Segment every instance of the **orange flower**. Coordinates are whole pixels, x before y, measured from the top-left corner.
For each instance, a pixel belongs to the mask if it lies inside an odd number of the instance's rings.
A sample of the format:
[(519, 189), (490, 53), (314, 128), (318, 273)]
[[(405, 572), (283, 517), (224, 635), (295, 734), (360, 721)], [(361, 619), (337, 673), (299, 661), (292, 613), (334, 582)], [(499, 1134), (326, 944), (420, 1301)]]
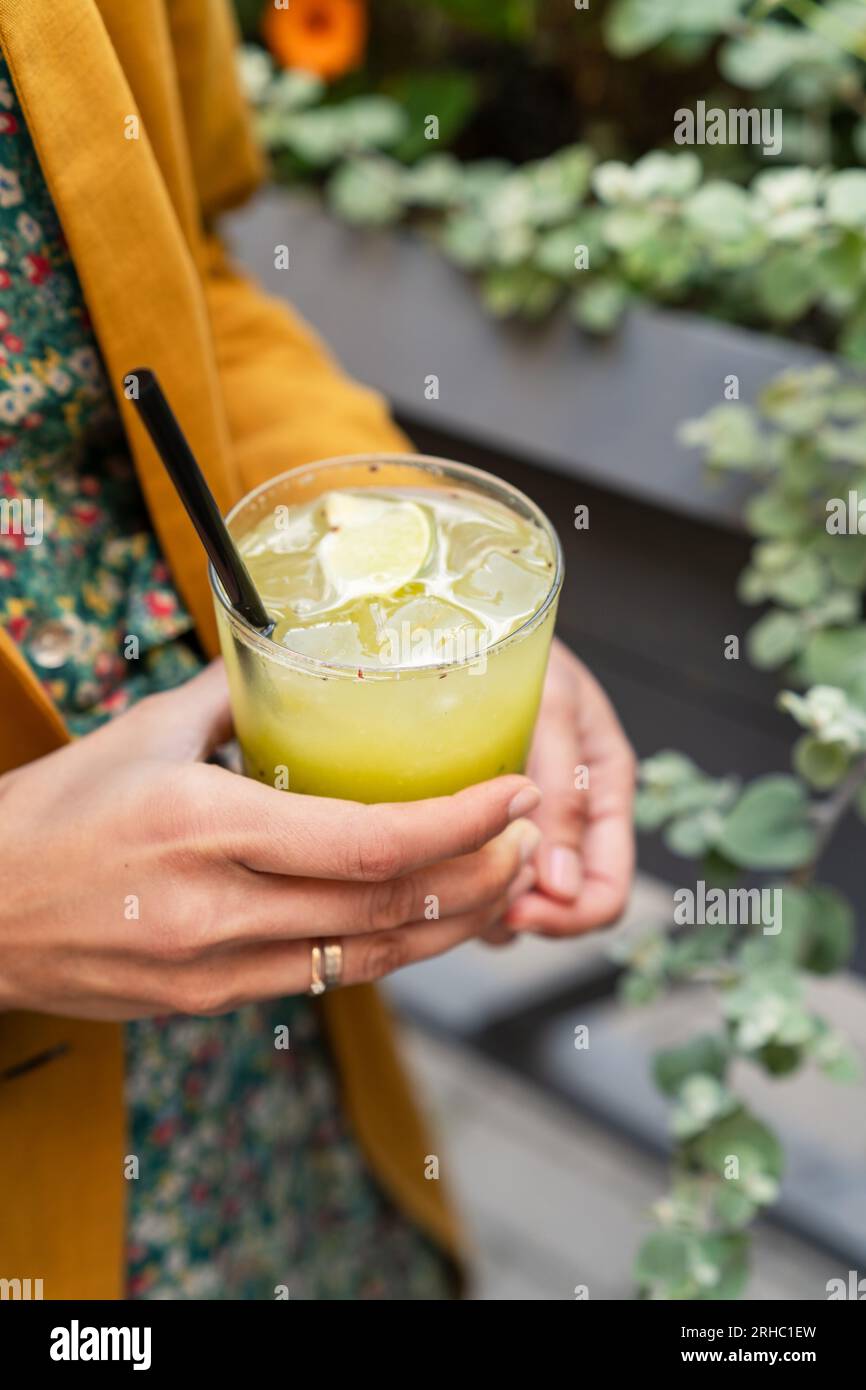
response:
[(368, 20), (365, 0), (289, 0), (289, 8), (277, 8), (272, 0), (267, 0), (261, 31), (277, 63), (286, 68), (299, 68), (313, 73), (327, 80), (334, 79), (359, 66), (363, 60), (368, 30)]

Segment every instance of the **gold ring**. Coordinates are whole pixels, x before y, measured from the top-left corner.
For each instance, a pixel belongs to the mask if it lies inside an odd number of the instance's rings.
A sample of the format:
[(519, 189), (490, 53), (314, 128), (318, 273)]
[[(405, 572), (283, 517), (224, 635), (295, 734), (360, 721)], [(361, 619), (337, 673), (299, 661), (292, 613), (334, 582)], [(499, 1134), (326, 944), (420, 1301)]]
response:
[(337, 940), (324, 944), (324, 983), (326, 988), (336, 987), (341, 983), (343, 971), (343, 947)]
[(311, 949), (311, 983), (308, 993), (312, 996), (319, 996), (327, 989), (337, 986), (341, 983), (343, 970), (343, 949), (339, 941), (327, 942), (323, 948), (315, 944)]
[(326, 983), (322, 976), (322, 949), (317, 945), (313, 945), (311, 955), (311, 983), (308, 993), (313, 996), (321, 995), (327, 987)]

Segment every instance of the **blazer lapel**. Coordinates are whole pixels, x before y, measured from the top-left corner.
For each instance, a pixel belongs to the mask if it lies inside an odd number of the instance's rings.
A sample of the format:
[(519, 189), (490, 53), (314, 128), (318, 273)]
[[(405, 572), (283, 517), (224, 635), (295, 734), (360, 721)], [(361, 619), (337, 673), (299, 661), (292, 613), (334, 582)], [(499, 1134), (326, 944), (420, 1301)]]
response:
[[(237, 494), (198, 266), (198, 235), (183, 189), (192, 187), (182, 167), (185, 149), (162, 0), (99, 0), (0, 0), (0, 40), (72, 255), (128, 435), (137, 471), (156, 531), (176, 583), (209, 652), (218, 646), (202, 547), (124, 391), (124, 374), (145, 364), (157, 372), (223, 510)], [(138, 79), (138, 103), (125, 77), (119, 55), (140, 36), (143, 51), (162, 55), (148, 82)], [(164, 41), (154, 42), (154, 25)]]

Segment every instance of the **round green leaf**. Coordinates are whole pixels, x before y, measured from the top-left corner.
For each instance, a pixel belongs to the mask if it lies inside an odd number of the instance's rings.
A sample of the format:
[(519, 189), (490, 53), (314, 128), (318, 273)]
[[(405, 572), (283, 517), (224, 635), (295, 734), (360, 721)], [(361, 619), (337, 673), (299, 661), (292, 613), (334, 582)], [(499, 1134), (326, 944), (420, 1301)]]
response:
[(804, 684), (837, 686), (859, 701), (866, 700), (866, 625), (861, 624), (849, 629), (819, 631), (808, 640), (801, 661)]
[(664, 836), (665, 843), (673, 853), (690, 858), (698, 858), (714, 846), (722, 823), (722, 817), (719, 811), (712, 808), (701, 811), (695, 815), (687, 815), (673, 820), (667, 829)]
[(687, 1282), (689, 1278), (693, 1238), (689, 1233), (673, 1230), (653, 1233), (645, 1239), (638, 1253), (635, 1269), (636, 1278), (640, 1286), (652, 1286), (659, 1284), (674, 1288)]
[(704, 1133), (691, 1142), (689, 1149), (696, 1159), (709, 1171), (724, 1179), (729, 1156), (739, 1157), (741, 1169), (758, 1170), (778, 1180), (782, 1174), (784, 1158), (780, 1143), (772, 1131), (743, 1108), (732, 1115), (720, 1118)]
[(778, 323), (793, 323), (805, 313), (817, 299), (822, 289), (822, 279), (820, 263), (810, 248), (791, 247), (778, 250), (770, 254), (757, 272), (757, 291), (760, 304), (770, 319)]
[(653, 1059), (653, 1074), (656, 1084), (665, 1094), (673, 1096), (690, 1076), (697, 1074), (712, 1076), (721, 1082), (724, 1078), (729, 1058), (729, 1051), (725, 1038), (715, 1034), (705, 1034), (697, 1037), (683, 1045), (658, 1052)]
[(383, 159), (371, 158), (348, 161), (341, 165), (329, 181), (328, 193), (331, 204), (338, 215), (353, 224), (374, 226), (383, 225), (395, 220), (403, 210), (402, 184), (399, 166)]
[(849, 169), (832, 175), (827, 185), (825, 200), (826, 212), (830, 221), (840, 226), (866, 231), (866, 170)]
[(809, 818), (809, 803), (801, 783), (790, 777), (780, 775), (761, 778), (748, 787), (725, 818), (717, 842), (717, 849), (735, 863), (748, 868), (783, 869), (796, 867), (809, 861), (815, 850), (815, 832)]
[(795, 55), (799, 56), (801, 48), (798, 40), (801, 36), (796, 32), (776, 24), (761, 24), (753, 27), (741, 38), (731, 40), (724, 44), (719, 55), (719, 68), (725, 78), (736, 86), (758, 89), (767, 87), (784, 73)]
[(651, 757), (643, 760), (640, 765), (640, 779), (645, 785), (665, 789), (685, 785), (698, 780), (702, 775), (693, 760), (676, 750), (663, 750)]
[(825, 593), (828, 587), (829, 579), (828, 573), (824, 565), (817, 555), (807, 552), (799, 555), (791, 565), (773, 574), (769, 586), (770, 593), (779, 602), (793, 608), (804, 608), (815, 604)]
[(634, 820), (638, 831), (651, 832), (660, 828), (670, 816), (671, 810), (669, 799), (664, 793), (660, 793), (652, 788), (639, 788), (635, 797), (634, 812)]
[(606, 334), (613, 330), (620, 320), (627, 306), (629, 295), (625, 285), (615, 280), (600, 277), (591, 281), (583, 288), (577, 292), (571, 302), (571, 312), (578, 325), (592, 334)]
[(622, 58), (632, 57), (660, 43), (676, 26), (677, 0), (616, 0), (607, 7), (604, 18), (604, 34), (607, 47), (614, 56)]
[(745, 190), (720, 180), (715, 180), (707, 183), (692, 196), (685, 205), (685, 214), (688, 222), (698, 234), (710, 242), (736, 241), (747, 237), (754, 229), (755, 217), (750, 196)]
[(749, 658), (756, 667), (765, 670), (775, 669), (792, 659), (800, 650), (807, 631), (801, 615), (776, 609), (764, 615), (749, 631), (746, 641)]
[(477, 105), (480, 80), (466, 70), (441, 68), (435, 71), (416, 70), (402, 74), (388, 83), (387, 92), (401, 104), (406, 113), (405, 133), (393, 150), (395, 157), (409, 162), (429, 153), (431, 146), (425, 126), (427, 116), (432, 113), (438, 118), (438, 143), (433, 147), (443, 150), (453, 143)]
[(845, 897), (835, 889), (824, 886), (813, 886), (808, 892), (809, 921), (802, 954), (802, 963), (805, 969), (818, 974), (830, 974), (847, 964), (853, 953), (856, 935), (856, 922), (853, 909)]
[(795, 771), (816, 790), (827, 790), (838, 784), (849, 770), (851, 754), (841, 743), (821, 742), (815, 735), (807, 734), (799, 739), (794, 747), (792, 760)]
[(866, 538), (859, 535), (837, 536), (832, 537), (833, 542), (832, 551), (828, 551), (828, 560), (832, 574), (839, 584), (858, 589), (866, 588)]
[(753, 533), (761, 536), (782, 538), (798, 536), (808, 527), (812, 519), (810, 509), (802, 499), (789, 495), (777, 488), (771, 488), (756, 494), (747, 502), (744, 513), (747, 524)]
[(749, 1224), (754, 1217), (758, 1209), (745, 1193), (731, 1182), (721, 1182), (713, 1200), (713, 1209), (718, 1223), (724, 1228), (735, 1231)]
[(748, 1278), (748, 1246), (746, 1237), (741, 1234), (707, 1235), (698, 1237), (696, 1255), (693, 1261), (693, 1272), (699, 1289), (692, 1297), (696, 1300), (727, 1301), (740, 1299)]

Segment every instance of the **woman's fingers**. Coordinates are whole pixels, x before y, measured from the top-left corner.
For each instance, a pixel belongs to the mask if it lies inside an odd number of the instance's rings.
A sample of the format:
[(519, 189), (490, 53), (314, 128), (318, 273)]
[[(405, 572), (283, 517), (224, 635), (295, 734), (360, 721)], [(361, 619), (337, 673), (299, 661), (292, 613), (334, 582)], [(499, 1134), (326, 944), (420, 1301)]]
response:
[[(533, 818), (545, 834), (537, 857), (538, 889), (517, 901), (507, 913), (506, 926), (553, 936), (575, 934), (612, 923), (621, 913), (627, 900), (634, 864), (634, 835), (632, 817), (635, 758), (608, 698), (592, 674), (568, 652), (558, 647), (554, 652), (529, 768), (544, 797)], [(586, 779), (581, 783), (574, 775), (577, 770)]]
[(190, 815), (210, 852), (260, 872), (363, 882), (386, 882), (423, 867), (475, 852), (517, 818), (527, 815), (538, 803), (541, 794), (527, 778), (515, 775), (497, 778), (449, 796), (411, 802), (367, 805), (330, 798), (301, 796), (277, 790), (215, 768), (200, 765), (189, 769)]
[(520, 818), (477, 852), (384, 882), (356, 883), (257, 874), (243, 868), (219, 889), (219, 916), (212, 919), (212, 944), (260, 940), (280, 940), (310, 936), (310, 923), (315, 924), (316, 936), (351, 935), (387, 931), (406, 924), (460, 916), (481, 909), (505, 895), (539, 845), (540, 831), (532, 822)]
[[(506, 896), (507, 909), (532, 891), (537, 882), (537, 870), (534, 864), (528, 862), (520, 870), (508, 888)], [(506, 918), (500, 918), (492, 926), (480, 934), (485, 943), (491, 946), (501, 947), (515, 944), (518, 935), (508, 926)]]
[(554, 695), (545, 698), (543, 717), (532, 751), (533, 775), (545, 790), (544, 798), (534, 817), (543, 833), (543, 841), (536, 859), (540, 889), (559, 900), (574, 901), (580, 889), (582, 876), (581, 842), (587, 807), (586, 793), (575, 790), (576, 765), (580, 762), (580, 747), (573, 699)]
[[(140, 1013), (176, 1013), (194, 1016), (216, 1016), (257, 1001), (308, 992), (312, 979), (312, 941), (271, 942), (210, 953), (200, 961), (159, 971), (152, 963), (145, 963), (129, 982), (129, 994), (149, 1000), (141, 1006)], [(443, 953), (491, 928), (501, 917), (507, 905), (505, 896), (481, 910), (435, 922), (418, 922), (386, 932), (367, 933), (339, 940), (343, 950), (342, 985), (374, 982), (395, 971)]]
[(377, 933), (349, 939), (343, 943), (345, 962), (344, 982), (348, 984), (374, 982), (397, 970), (444, 953), (489, 929), (503, 914), (507, 903), (504, 897), (482, 910), (434, 923), (415, 923), (387, 933)]
[[(594, 850), (598, 855), (599, 866), (592, 874), (585, 877), (580, 896), (575, 904), (560, 903), (539, 892), (530, 892), (510, 906), (506, 920), (507, 925), (513, 932), (530, 931), (553, 937), (569, 936), (612, 925), (621, 917), (628, 903), (630, 877), (633, 867), (633, 845), (628, 832), (619, 819), (598, 822), (593, 826)], [(608, 862), (615, 866), (609, 873), (601, 865)], [(603, 849), (597, 842), (602, 836), (607, 842)]]

